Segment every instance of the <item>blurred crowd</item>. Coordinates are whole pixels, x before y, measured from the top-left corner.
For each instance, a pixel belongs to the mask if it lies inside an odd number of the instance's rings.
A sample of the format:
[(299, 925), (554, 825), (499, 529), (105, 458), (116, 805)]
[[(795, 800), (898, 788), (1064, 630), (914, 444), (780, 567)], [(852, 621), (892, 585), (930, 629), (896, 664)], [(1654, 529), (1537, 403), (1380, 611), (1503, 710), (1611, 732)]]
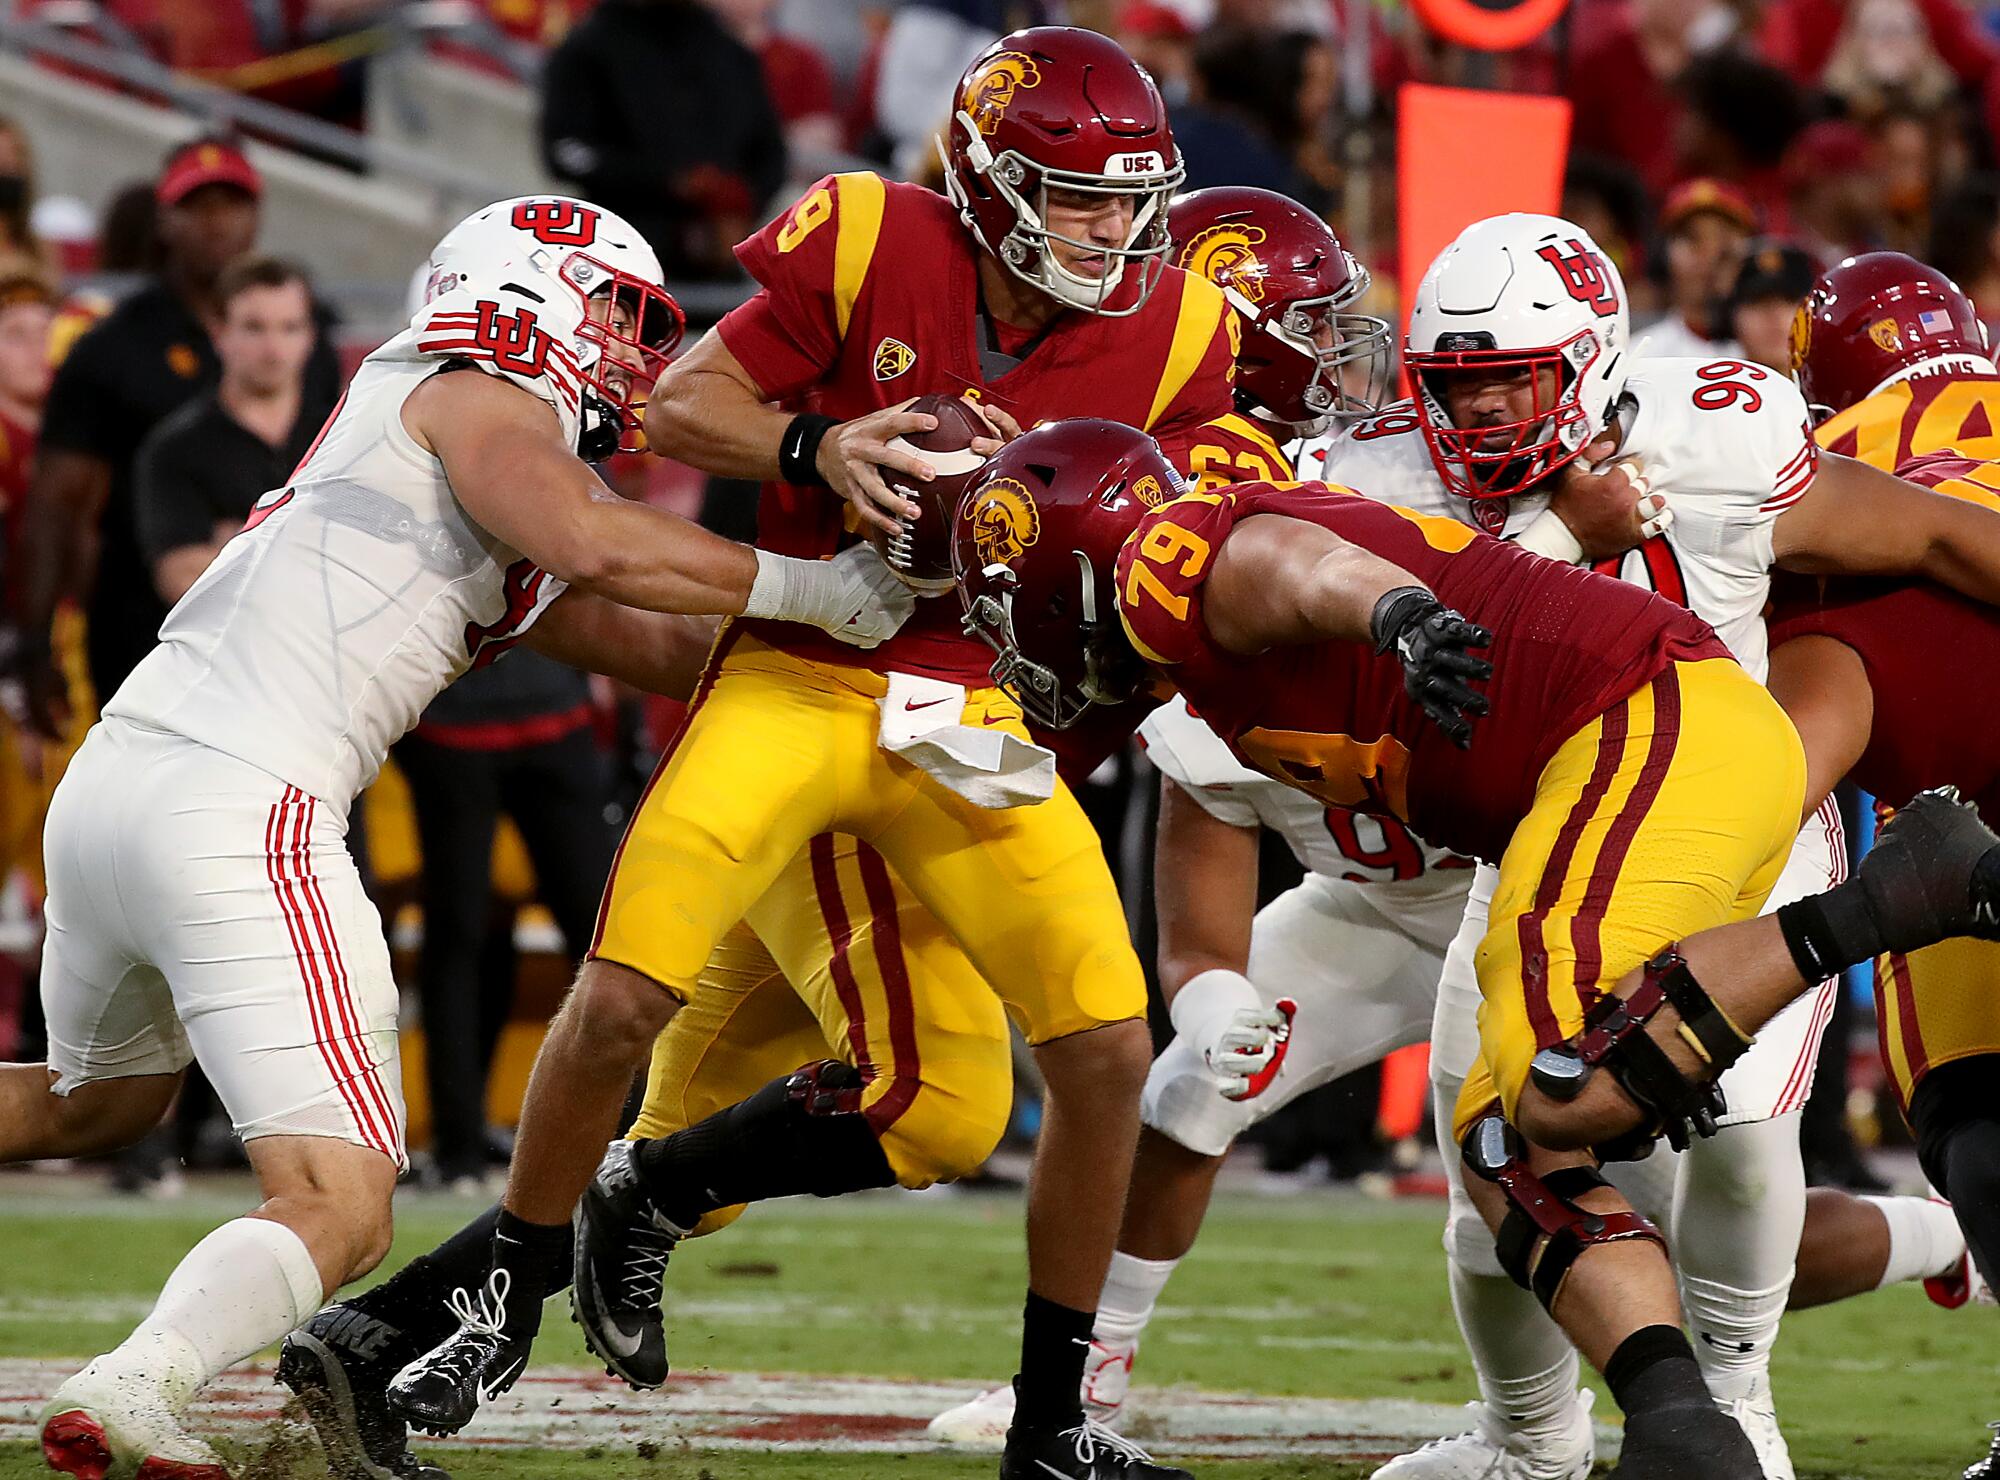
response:
[[(658, 249), (671, 283), (737, 278), (731, 248), (821, 172), (866, 167), (936, 183), (935, 135), (964, 64), (1009, 28), (1061, 20), (1108, 31), (1155, 73), (1169, 101), (1191, 188), (1238, 182), (1284, 191), (1323, 213), (1374, 273), (1374, 310), (1395, 318), (1396, 87), (1411, 81), (1564, 95), (1575, 109), (1563, 206), (1618, 260), (1654, 352), (1743, 356), (1786, 370), (1792, 311), (1822, 267), (1852, 252), (1891, 246), (1932, 260), (2000, 322), (2000, 0), (1575, 0), (1549, 35), (1519, 53), (1481, 54), (1438, 42), (1406, 5), (1360, 0), (437, 0), (13, 0), (13, 12), (337, 124), (363, 126), (370, 60), (413, 34), (443, 62), (509, 72), (533, 90), (544, 170), (636, 223)], [(263, 181), (234, 138), (188, 142), (93, 216), (37, 175), (25, 133), (0, 117), (0, 518), (12, 642), (26, 648), (26, 721), (0, 726), (0, 1053), (34, 1055), (35, 858), (41, 805), (80, 726), (151, 645), (160, 617), (312, 440), (361, 351), (303, 267), (259, 254)], [(525, 654), (454, 685), (398, 751), (396, 769), (364, 810), (385, 916), (421, 922), (401, 934), (425, 1029), (432, 1177), (448, 1186), (476, 1182), (507, 1149), (486, 1122), (486, 1086), (512, 1015), (550, 1004), (588, 925), (620, 818), (675, 715)], [(1147, 799), (1129, 760), (1107, 773), (1091, 804), (1132, 899), (1145, 900)], [(143, 1184), (219, 1139), (196, 1093), (174, 1143), (144, 1150), (123, 1175)], [(518, 938), (556, 963), (541, 985), (516, 971)], [(739, 538), (752, 502), (735, 489), (710, 491)], [(1301, 1143), (1326, 1155), (1352, 1126), (1316, 1130)], [(647, 479), (614, 469), (622, 491)]]

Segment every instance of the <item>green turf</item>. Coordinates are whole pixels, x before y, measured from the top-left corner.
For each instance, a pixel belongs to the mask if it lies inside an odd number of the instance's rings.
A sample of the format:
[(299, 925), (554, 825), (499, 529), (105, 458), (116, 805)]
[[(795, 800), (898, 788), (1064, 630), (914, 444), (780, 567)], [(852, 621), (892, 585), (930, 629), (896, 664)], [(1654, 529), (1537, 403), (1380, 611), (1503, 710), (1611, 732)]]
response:
[[(669, 1271), (670, 1339), (677, 1369), (836, 1372), (993, 1382), (1013, 1369), (1023, 1271), (1017, 1203), (1004, 1198), (883, 1196), (824, 1203), (801, 1202), (764, 1209), (727, 1234), (682, 1248)], [(1270, 1393), (1463, 1401), (1472, 1395), (1468, 1367), (1450, 1322), (1439, 1242), (1440, 1206), (1312, 1196), (1224, 1199), (1168, 1293), (1140, 1366), (1140, 1381)], [(1983, 1423), (1997, 1409), (1991, 1311), (1940, 1312), (1906, 1287), (1789, 1319), (1774, 1369), (1780, 1408), (1801, 1476), (1892, 1480), (1955, 1475), (1984, 1445)], [(48, 1194), (14, 1197), (12, 1182), (0, 1184), (0, 1356), (86, 1355), (122, 1337), (185, 1247), (239, 1204), (211, 1201), (155, 1206)], [(690, 1454), (671, 1449), (645, 1461), (629, 1451), (590, 1456), (451, 1451), (453, 1474), (472, 1480), (563, 1474), (647, 1475), (674, 1480), (779, 1480), (808, 1476), (938, 1480), (991, 1475), (991, 1461), (946, 1457)], [(395, 1261), (421, 1251), (475, 1209), (463, 1203), (414, 1198), (401, 1206)], [(1353, 1468), (1321, 1460), (1201, 1465), (1203, 1480), (1345, 1479)], [(553, 1363), (586, 1361), (573, 1329), (554, 1305), (537, 1357)], [(0, 1453), (0, 1476), (35, 1472), (34, 1455)]]

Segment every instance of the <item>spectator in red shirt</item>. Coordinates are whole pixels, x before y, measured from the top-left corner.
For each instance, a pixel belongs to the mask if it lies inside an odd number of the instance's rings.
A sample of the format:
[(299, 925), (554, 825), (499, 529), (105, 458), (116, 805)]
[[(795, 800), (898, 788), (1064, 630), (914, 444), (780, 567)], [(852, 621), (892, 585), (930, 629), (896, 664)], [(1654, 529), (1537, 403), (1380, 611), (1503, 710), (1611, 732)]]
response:
[(52, 290), (41, 277), (24, 273), (0, 278), (0, 522), (7, 543), (12, 546), (27, 490), (42, 412), (52, 378), (48, 349), (55, 304)]
[(1727, 7), (1716, 0), (1635, 0), (1625, 14), (1582, 40), (1570, 61), (1567, 93), (1575, 109), (1573, 137), (1594, 151), (1621, 160), (1634, 168), (1657, 199), (1676, 178), (1675, 137), (1683, 106), (1674, 81), (1700, 51), (1727, 37), (1733, 25)]
[(1855, 123), (1839, 120), (1823, 120), (1803, 130), (1786, 154), (1785, 171), (1788, 183), (1787, 200), (1792, 231), (1818, 256), (1831, 262), (1877, 245), (1884, 202), (1875, 169), (1875, 148), (1867, 132)]

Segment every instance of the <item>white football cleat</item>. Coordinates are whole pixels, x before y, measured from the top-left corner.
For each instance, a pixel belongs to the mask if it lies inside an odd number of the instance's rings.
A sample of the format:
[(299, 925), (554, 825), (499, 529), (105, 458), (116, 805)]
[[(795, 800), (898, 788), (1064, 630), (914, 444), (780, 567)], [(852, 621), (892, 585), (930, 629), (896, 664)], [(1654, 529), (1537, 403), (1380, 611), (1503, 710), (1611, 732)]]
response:
[(1012, 1423), (1015, 1397), (1011, 1384), (982, 1392), (970, 1401), (945, 1411), (931, 1420), (925, 1432), (932, 1440), (957, 1446), (997, 1452), (1004, 1448), (1007, 1433)]
[(1578, 1391), (1573, 1409), (1559, 1434), (1530, 1433), (1511, 1430), (1497, 1421), (1483, 1402), (1465, 1405), (1475, 1421), (1472, 1429), (1460, 1435), (1434, 1440), (1412, 1453), (1398, 1457), (1374, 1472), (1373, 1480), (1587, 1480), (1595, 1460), (1595, 1436), (1589, 1415), (1596, 1395), (1588, 1389)]
[[(942, 1413), (928, 1423), (926, 1434), (935, 1441), (970, 1448), (998, 1451), (1003, 1449), (1013, 1419), (1015, 1395), (1011, 1384), (984, 1391), (970, 1401)], [(1115, 1428), (1130, 1388), (1130, 1378), (1139, 1343), (1107, 1344), (1093, 1340), (1086, 1358), (1081, 1397), (1086, 1416), (1103, 1427)]]
[(1754, 1448), (1766, 1480), (1796, 1480), (1786, 1442), (1779, 1428), (1768, 1375), (1759, 1377), (1749, 1392), (1734, 1400), (1719, 1405), (1737, 1421)]
[(220, 1458), (205, 1442), (185, 1432), (157, 1385), (135, 1377), (108, 1375), (95, 1361), (60, 1386), (41, 1412), (40, 1438), (44, 1459), (53, 1470), (85, 1480), (102, 1480), (113, 1474), (133, 1480), (230, 1480)]

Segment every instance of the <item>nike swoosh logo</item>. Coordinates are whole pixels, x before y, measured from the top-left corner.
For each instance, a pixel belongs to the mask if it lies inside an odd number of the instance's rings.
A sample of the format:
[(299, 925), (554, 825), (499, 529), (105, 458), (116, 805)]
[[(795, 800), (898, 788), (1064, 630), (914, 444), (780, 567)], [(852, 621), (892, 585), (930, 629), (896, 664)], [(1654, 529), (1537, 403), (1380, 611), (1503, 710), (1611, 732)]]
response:
[(490, 1388), (484, 1379), (477, 1384), (478, 1403), (483, 1406), (493, 1398), (504, 1392), (525, 1368), (525, 1359), (516, 1362), (510, 1370), (495, 1381)]
[[(594, 1333), (619, 1358), (628, 1358), (637, 1352), (641, 1344), (641, 1338), (637, 1335), (627, 1335), (614, 1326), (604, 1322), (593, 1324)], [(606, 1308), (607, 1303), (601, 1288), (593, 1276), (592, 1290), (600, 1311)]]
[(925, 701), (906, 700), (905, 708), (906, 712), (932, 707), (950, 701), (948, 696)]

